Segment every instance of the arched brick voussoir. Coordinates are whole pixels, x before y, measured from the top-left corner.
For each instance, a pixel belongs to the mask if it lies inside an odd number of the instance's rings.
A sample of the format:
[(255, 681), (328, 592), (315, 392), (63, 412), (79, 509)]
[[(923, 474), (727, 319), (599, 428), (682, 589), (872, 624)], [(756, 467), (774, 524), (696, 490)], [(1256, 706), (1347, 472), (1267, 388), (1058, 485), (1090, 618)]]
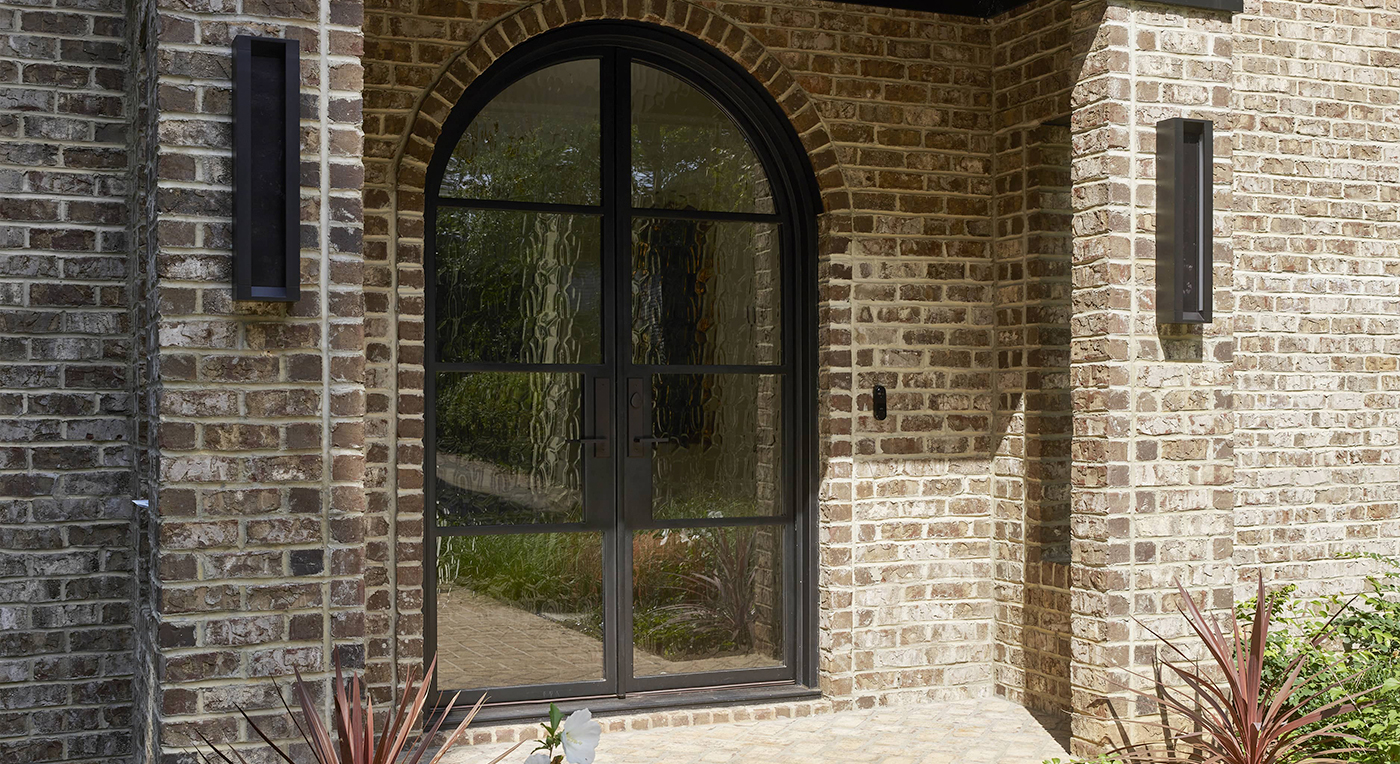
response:
[(444, 64), (414, 108), (410, 128), (403, 137), (393, 163), (400, 213), (421, 209), (426, 171), (446, 119), (468, 86), (508, 51), (532, 37), (578, 22), (603, 19), (638, 21), (668, 27), (696, 38), (735, 60), (768, 91), (791, 122), (808, 155), (820, 189), (824, 210), (829, 213), (847, 211), (851, 197), (846, 173), (816, 106), (794, 77), (757, 38), (717, 12), (683, 0), (543, 0), (514, 11), (495, 22)]

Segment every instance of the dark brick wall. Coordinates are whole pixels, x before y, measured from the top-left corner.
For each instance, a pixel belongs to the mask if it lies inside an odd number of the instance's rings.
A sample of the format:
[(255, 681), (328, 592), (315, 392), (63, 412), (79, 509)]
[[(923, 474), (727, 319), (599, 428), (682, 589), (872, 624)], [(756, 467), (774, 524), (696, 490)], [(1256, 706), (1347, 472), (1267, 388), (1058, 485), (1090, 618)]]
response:
[(132, 356), (126, 250), (124, 12), (119, 0), (0, 2), (0, 551), (0, 667), (0, 761), (121, 762), (130, 751), (131, 599), (131, 401), (127, 378)]

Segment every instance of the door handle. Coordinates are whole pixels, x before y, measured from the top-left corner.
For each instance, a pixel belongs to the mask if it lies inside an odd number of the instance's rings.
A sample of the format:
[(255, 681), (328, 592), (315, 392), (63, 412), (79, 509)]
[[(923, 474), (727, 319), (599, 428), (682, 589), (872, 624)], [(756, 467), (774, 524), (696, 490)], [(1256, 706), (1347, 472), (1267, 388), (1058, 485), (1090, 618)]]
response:
[(639, 378), (629, 378), (627, 394), (627, 432), (630, 442), (627, 448), (627, 457), (632, 458), (644, 458), (649, 456), (651, 450), (646, 444), (653, 431), (650, 398), (646, 380)]
[(610, 444), (612, 439), (606, 434), (611, 431), (610, 402), (610, 389), (609, 380), (604, 377), (594, 379), (594, 426), (595, 432), (604, 434), (595, 436), (586, 436), (567, 440), (568, 443), (593, 444), (593, 457), (598, 458), (609, 458), (611, 454)]
[(635, 444), (654, 444), (672, 442), (676, 442), (678, 438), (670, 437), (663, 437), (652, 436), (648, 437), (634, 437), (631, 441)]

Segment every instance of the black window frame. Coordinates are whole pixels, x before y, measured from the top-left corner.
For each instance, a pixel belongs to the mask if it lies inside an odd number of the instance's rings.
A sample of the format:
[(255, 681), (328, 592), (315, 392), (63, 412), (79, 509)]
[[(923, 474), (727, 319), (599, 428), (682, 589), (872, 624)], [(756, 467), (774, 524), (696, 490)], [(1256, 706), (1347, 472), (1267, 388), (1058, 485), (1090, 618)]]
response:
[[(774, 98), (739, 64), (698, 40), (666, 28), (630, 21), (591, 21), (547, 33), (514, 47), (469, 85), (445, 121), (424, 179), (424, 305), (424, 634), (426, 658), (435, 652), (437, 641), (437, 539), (439, 535), (479, 535), (516, 531), (523, 526), (478, 526), (465, 533), (438, 529), (434, 491), (435, 440), (434, 389), (437, 366), (435, 299), (436, 217), (441, 205), (597, 214), (603, 217), (603, 273), (617, 266), (621, 232), (637, 217), (674, 217), (776, 222), (782, 228), (783, 308), (784, 425), (790, 444), (785, 454), (791, 513), (780, 526), (791, 537), (787, 595), (794, 599), (788, 673), (794, 678), (683, 689), (684, 680), (653, 682), (654, 686), (621, 696), (588, 692), (595, 681), (556, 686), (567, 692), (541, 697), (529, 686), (513, 692), (493, 691), (478, 720), (537, 719), (553, 699), (563, 708), (588, 707), (596, 712), (818, 696), (818, 609), (817, 246), (817, 216), (822, 212), (821, 197), (812, 166), (798, 134)], [(633, 212), (629, 192), (625, 200), (600, 198), (598, 206), (472, 200), (468, 205), (438, 194), (454, 148), (476, 115), (513, 82), (545, 67), (585, 57), (602, 60), (601, 186), (623, 188), (630, 160), (628, 130), (614, 125), (621, 110), (608, 84), (628, 81), (605, 67), (625, 68), (632, 60), (669, 71), (716, 100), (734, 118), (762, 162), (772, 188), (774, 214), (700, 213), (646, 209)], [(586, 517), (582, 523), (529, 526), (531, 532), (592, 531), (606, 529)], [(604, 547), (605, 575), (624, 575), (622, 590), (630, 589), (630, 568), (623, 572), (617, 553)], [(633, 510), (613, 505), (626, 530), (668, 526), (663, 521), (639, 526)], [(548, 365), (551, 371), (564, 372), (623, 367), (608, 361), (607, 350), (601, 364)], [(773, 518), (731, 518), (712, 525), (774, 525)], [(620, 622), (618, 603), (606, 604), (605, 624), (616, 630)], [(611, 665), (600, 684), (613, 683), (621, 691), (617, 673), (631, 665)], [(610, 312), (625, 295), (603, 295)], [(530, 364), (509, 364), (511, 371), (530, 371)], [(613, 441), (615, 453), (625, 449), (621, 436)], [(448, 700), (433, 682), (438, 704)]]

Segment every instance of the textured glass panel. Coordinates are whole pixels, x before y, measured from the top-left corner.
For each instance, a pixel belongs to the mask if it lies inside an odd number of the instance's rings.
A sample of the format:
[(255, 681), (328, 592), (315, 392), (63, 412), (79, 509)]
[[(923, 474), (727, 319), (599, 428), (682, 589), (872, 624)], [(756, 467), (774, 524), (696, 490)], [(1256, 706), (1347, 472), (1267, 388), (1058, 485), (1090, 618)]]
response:
[(440, 192), (443, 196), (478, 199), (585, 204), (597, 204), (600, 197), (600, 98), (598, 60), (580, 60), (551, 66), (521, 78), (493, 99), (471, 122), (448, 161)]
[(435, 496), (438, 526), (522, 524), (581, 522), (583, 515), (581, 445), (567, 442), (580, 436), (582, 375), (547, 373), (442, 373), (436, 374), (435, 417)]
[(655, 445), (652, 461), (653, 517), (660, 520), (732, 517), (774, 516), (783, 514), (781, 378), (775, 375), (729, 374), (679, 375), (654, 375), (652, 391), (652, 434), (666, 440)]
[(632, 180), (634, 205), (641, 208), (690, 209), (713, 211), (772, 213), (774, 209), (770, 187), (763, 167), (738, 126), (708, 96), (674, 76), (636, 62), (632, 66)]
[(448, 362), (594, 363), (601, 362), (601, 229), (599, 217), (525, 212), (440, 208), (437, 216), (436, 279), (436, 340), (438, 360)]
[(636, 532), (633, 541), (633, 670), (636, 677), (782, 666), (784, 662), (784, 527), (758, 526)]
[(781, 362), (779, 228), (774, 224), (638, 218), (633, 222), (632, 291), (632, 338), (635, 364), (776, 364)]
[(438, 541), (437, 644), (439, 689), (452, 690), (602, 680), (603, 674), (602, 534), (598, 533), (569, 533), (440, 537)]

